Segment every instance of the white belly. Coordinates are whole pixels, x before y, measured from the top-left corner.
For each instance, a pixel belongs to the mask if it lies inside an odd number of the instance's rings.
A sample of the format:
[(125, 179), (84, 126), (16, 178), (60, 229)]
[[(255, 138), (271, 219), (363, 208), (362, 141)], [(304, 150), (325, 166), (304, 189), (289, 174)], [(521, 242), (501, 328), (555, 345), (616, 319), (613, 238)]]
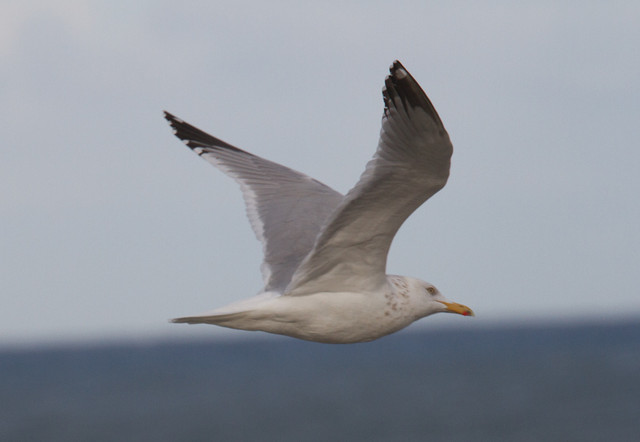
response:
[(356, 293), (320, 293), (306, 296), (281, 296), (262, 304), (259, 308), (219, 324), (226, 327), (248, 330), (256, 330), (285, 335), (312, 341), (330, 343), (348, 343), (369, 341), (394, 332), (407, 326), (415, 319), (403, 305), (391, 302), (388, 296)]

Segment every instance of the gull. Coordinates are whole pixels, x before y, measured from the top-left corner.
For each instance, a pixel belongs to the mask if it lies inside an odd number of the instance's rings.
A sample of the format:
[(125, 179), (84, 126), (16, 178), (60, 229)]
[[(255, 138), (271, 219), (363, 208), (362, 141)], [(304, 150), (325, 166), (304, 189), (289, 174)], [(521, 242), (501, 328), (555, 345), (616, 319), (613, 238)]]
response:
[(386, 274), (387, 255), (394, 236), (404, 221), (424, 202), (445, 186), (448, 179), (453, 148), (448, 135), (434, 107), (417, 82), (398, 60), (391, 65), (383, 87), (384, 110), (379, 142), (375, 153), (355, 186), (345, 195), (304, 174), (249, 153), (208, 134), (165, 111), (165, 116), (177, 137), (197, 154), (231, 177), (240, 185), (251, 226), (263, 247), (264, 259), (261, 267), (264, 289), (256, 296), (198, 315), (172, 319), (173, 323), (210, 324), (236, 329), (267, 332), (322, 343), (346, 343), (367, 342), (398, 331), (419, 319), (438, 312), (450, 312), (473, 317), (472, 309), (446, 299), (434, 285), (413, 277)]

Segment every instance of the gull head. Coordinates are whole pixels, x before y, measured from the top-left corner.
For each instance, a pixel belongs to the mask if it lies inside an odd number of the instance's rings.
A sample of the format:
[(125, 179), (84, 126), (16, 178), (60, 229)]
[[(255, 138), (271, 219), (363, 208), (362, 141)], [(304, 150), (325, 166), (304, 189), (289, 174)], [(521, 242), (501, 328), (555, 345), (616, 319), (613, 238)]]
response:
[(475, 316), (474, 312), (467, 306), (449, 300), (441, 294), (441, 293), (433, 284), (414, 278), (403, 277), (409, 289), (409, 291), (414, 310), (418, 318), (424, 317), (436, 313), (442, 312), (459, 314), (465, 316)]

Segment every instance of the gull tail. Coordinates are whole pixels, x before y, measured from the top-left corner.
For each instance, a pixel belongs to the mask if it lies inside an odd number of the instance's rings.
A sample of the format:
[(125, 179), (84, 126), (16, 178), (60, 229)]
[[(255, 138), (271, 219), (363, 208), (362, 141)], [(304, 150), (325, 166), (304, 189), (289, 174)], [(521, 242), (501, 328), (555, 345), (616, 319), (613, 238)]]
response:
[(237, 313), (217, 314), (201, 315), (184, 317), (174, 318), (169, 322), (176, 323), (199, 324), (208, 324), (224, 326), (229, 326), (228, 323), (236, 321), (243, 318), (249, 312), (235, 312)]
[(203, 324), (209, 324), (222, 326), (231, 328), (252, 329), (251, 324), (258, 318), (262, 318), (261, 309), (272, 300), (281, 296), (276, 292), (265, 292), (251, 298), (245, 299), (223, 307), (197, 315), (177, 318), (171, 320), (172, 323)]

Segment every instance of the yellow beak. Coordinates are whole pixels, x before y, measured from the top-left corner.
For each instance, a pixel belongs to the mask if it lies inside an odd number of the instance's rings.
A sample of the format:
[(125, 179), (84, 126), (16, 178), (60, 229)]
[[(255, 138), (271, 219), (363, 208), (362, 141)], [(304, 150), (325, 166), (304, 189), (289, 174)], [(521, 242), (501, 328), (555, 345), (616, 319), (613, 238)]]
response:
[(456, 303), (451, 303), (442, 301), (438, 301), (445, 305), (447, 309), (447, 312), (455, 313), (460, 314), (464, 316), (475, 316), (474, 312), (468, 307), (464, 305)]

